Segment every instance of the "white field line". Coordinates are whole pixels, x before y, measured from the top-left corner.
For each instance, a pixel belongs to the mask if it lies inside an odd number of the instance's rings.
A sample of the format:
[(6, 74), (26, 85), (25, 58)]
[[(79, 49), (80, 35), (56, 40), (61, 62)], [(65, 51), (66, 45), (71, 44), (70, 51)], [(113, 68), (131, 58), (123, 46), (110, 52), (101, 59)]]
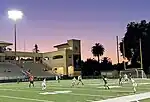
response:
[(8, 98), (12, 99), (25, 100), (30, 101), (43, 102), (53, 102), (55, 101), (42, 100), (38, 99), (26, 98), (22, 97), (18, 97), (10, 96), (0, 95), (1, 98)]
[[(87, 85), (94, 86), (105, 85), (102, 83), (94, 83), (90, 84), (85, 84)], [(140, 82), (136, 84), (141, 85), (150, 85), (150, 81), (149, 83), (143, 83), (145, 82), (142, 83)], [(109, 85), (118, 85), (119, 82), (111, 82), (113, 83), (109, 82)], [(127, 82), (121, 82), (124, 84), (131, 84), (131, 82), (129, 81)]]
[[(52, 87), (53, 89), (89, 90), (89, 89), (86, 89), (84, 88), (84, 89), (83, 88), (81, 89), (81, 87), (78, 87), (79, 86), (71, 88), (69, 87), (67, 88), (67, 87), (59, 87), (59, 88), (58, 87), (54, 87), (55, 86), (49, 85), (49, 87)], [(149, 83), (138, 83), (139, 86), (142, 86), (144, 84), (144, 85), (148, 85)], [(130, 88), (130, 86), (123, 86), (119, 88), (123, 88), (126, 89), (126, 88)], [(149, 89), (149, 88), (141, 88), (141, 87), (137, 87), (138, 89)], [(110, 90), (114, 92), (118, 92), (118, 90), (114, 90), (115, 88), (113, 88), (113, 90)], [(93, 91), (101, 91), (101, 90), (98, 90), (96, 89), (95, 90), (93, 89)], [(129, 92), (129, 91), (119, 91), (119, 92)], [(19, 88), (15, 86), (9, 86), (9, 87), (15, 87), (16, 88)], [(103, 86), (101, 86), (96, 88), (103, 88)], [(7, 86), (0, 86), (0, 87), (7, 87)], [(38, 88), (38, 89), (42, 87), (35, 87), (35, 88)], [(107, 90), (103, 90), (103, 91), (107, 91)], [(110, 84), (111, 85), (111, 84)], [(132, 86), (132, 85), (131, 85)], [(132, 88), (132, 87), (131, 87)]]
[[(64, 89), (77, 90), (81, 90), (94, 91), (101, 92), (105, 91), (118, 92), (129, 92), (131, 91), (126, 91), (118, 90), (117, 88), (113, 88), (113, 90), (110, 89), (110, 90), (101, 90), (101, 88), (97, 88), (96, 86), (95, 90), (93, 87), (93, 90), (89, 89), (84, 89), (86, 88), (82, 89), (84, 88), (80, 89), (82, 88), (64, 88), (52, 87), (54, 89)], [(102, 88), (104, 89), (104, 87)], [(122, 88), (123, 88), (123, 87), (122, 86)], [(131, 88), (132, 88), (132, 87), (131, 86)]]
[[(89, 83), (90, 85), (89, 81), (94, 84), (98, 84), (103, 82), (103, 80), (101, 79), (83, 79), (83, 83), (84, 81), (87, 85)], [(118, 83), (118, 79), (109, 79), (108, 82), (111, 83), (117, 82), (115, 83), (117, 84)], [(142, 80), (146, 81), (149, 80), (150, 82), (150, 79), (144, 78), (145, 79), (139, 78), (134, 78), (136, 82), (137, 81), (140, 80), (138, 81)], [(56, 83), (57, 85), (57, 81), (53, 80), (49, 81), (46, 82), (48, 83)], [(9, 84), (9, 85), (12, 84), (17, 84), (15, 83), (0, 83), (0, 85)], [(42, 83), (42, 81), (35, 81), (35, 83)], [(73, 81), (69, 80), (65, 80), (66, 81), (71, 83)], [(30, 83), (28, 82), (21, 82), (24, 84)], [(64, 82), (65, 81), (63, 80), (60, 81)]]
[(111, 98), (116, 96), (110, 96), (106, 95), (108, 96), (104, 95), (98, 95), (86, 94), (82, 94), (72, 93), (68, 93), (68, 94), (80, 96), (86, 96), (99, 97), (104, 97)]
[[(102, 83), (98, 83), (88, 84), (85, 85), (95, 86), (104, 85), (103, 81)], [(119, 85), (119, 82), (108, 82), (110, 86), (111, 85)], [(124, 84), (129, 83), (131, 82), (122, 82)]]
[[(110, 90), (101, 90), (101, 88), (97, 88), (96, 90), (96, 88), (92, 90), (90, 89), (80, 88), (76, 87), (72, 88), (67, 87), (69, 88), (57, 87), (50, 87), (53, 89), (64, 89), (69, 90), (67, 89), (74, 90), (85, 90), (90, 91), (88, 90), (93, 91), (101, 92), (104, 91), (108, 91)], [(113, 90), (110, 89), (111, 92), (129, 92), (131, 91), (127, 91), (117, 90), (117, 88), (113, 88)], [(34, 89), (41, 89), (41, 87), (34, 87)], [(0, 87), (0, 90), (4, 90), (4, 88), (1, 89)], [(26, 89), (24, 88), (18, 88), (21, 89)], [(123, 87), (121, 88), (125, 88), (127, 87)], [(24, 90), (27, 91), (29, 90)], [(15, 88), (17, 88), (16, 86)], [(102, 88), (104, 89), (104, 87)], [(11, 87), (11, 86), (10, 85), (10, 87)], [(5, 88), (6, 88), (6, 87), (5, 86)], [(132, 88), (132, 87), (131, 86), (131, 88)], [(8, 88), (8, 90), (9, 90), (9, 89)], [(11, 89), (10, 88), (10, 90), (11, 90)], [(38, 92), (39, 92), (39, 91), (38, 90)]]
[[(58, 87), (52, 87), (52, 89), (67, 89), (68, 90), (68, 89), (71, 89), (71, 90), (90, 90), (90, 89), (80, 88), (80, 87), (78, 88), (79, 87), (69, 88), (69, 87), (67, 88), (67, 87), (66, 88), (60, 87), (59, 88)], [(111, 92), (130, 92), (130, 91), (121, 91), (121, 90), (118, 90), (117, 89), (115, 90), (115, 88), (113, 88), (113, 90), (110, 89)], [(98, 89), (94, 89), (92, 91), (109, 91), (109, 90), (98, 90)], [(129, 86), (124, 86), (122, 87), (123, 89), (130, 88)], [(141, 87), (137, 87), (137, 89), (149, 89), (149, 88), (141, 88)], [(41, 89), (41, 87), (34, 87), (38, 89)], [(18, 87), (15, 86), (9, 86), (9, 87), (16, 87), (17, 89)], [(4, 86), (0, 86), (0, 87), (5, 87), (6, 89), (7, 87)], [(4, 90), (4, 89), (0, 89), (0, 90)], [(36, 92), (40, 92), (40, 91), (36, 91)], [(24, 90), (24, 91), (27, 91), (27, 90)], [(49, 87), (51, 87), (51, 85)], [(144, 84), (144, 83), (143, 83)], [(102, 88), (103, 88), (103, 87)], [(132, 88), (132, 87), (131, 87)], [(20, 88), (19, 88), (20, 89)], [(25, 88), (24, 89), (25, 89)], [(8, 90), (9, 90), (9, 89)], [(10, 89), (11, 90), (11, 89)]]
[(85, 101), (91, 102), (94, 100), (87, 100)]
[(150, 83), (138, 83), (138, 85), (150, 85)]
[(128, 102), (137, 101), (150, 98), (150, 92), (146, 92), (148, 93), (142, 93), (133, 95), (118, 97), (109, 99), (97, 101), (92, 101), (95, 102)]
[(16, 89), (0, 89), (0, 90), (5, 91), (18, 91), (29, 92), (33, 92), (31, 93), (35, 92), (40, 93), (42, 91), (37, 91), (33, 90), (35, 91), (31, 90), (33, 91), (27, 90), (22, 90), (18, 89), (20, 90)]
[[(131, 91), (126, 91), (118, 90), (117, 88), (113, 88), (113, 90), (109, 89), (111, 90), (102, 90), (100, 89), (102, 88), (97, 88), (96, 86), (95, 90), (93, 87), (93, 90), (89, 89), (84, 89), (86, 88), (82, 89), (84, 88), (80, 89), (82, 88), (63, 88), (51, 87), (54, 89), (65, 89), (76, 90), (80, 90), (93, 91), (101, 92), (105, 91), (118, 92), (129, 92)], [(102, 89), (105, 89), (104, 86)], [(132, 88), (132, 87), (131, 86), (131, 88)]]
[[(108, 95), (95, 95), (89, 94), (85, 94), (71, 93), (63, 93), (66, 94), (73, 95), (82, 96), (80, 95), (85, 96), (98, 97), (106, 97)], [(36, 92), (40, 93), (42, 91), (33, 91), (35, 90), (30, 91), (24, 90), (10, 89), (0, 89), (0, 90), (9, 91), (16, 91), (29, 92)], [(113, 97), (115, 96), (108, 96), (108, 98)]]

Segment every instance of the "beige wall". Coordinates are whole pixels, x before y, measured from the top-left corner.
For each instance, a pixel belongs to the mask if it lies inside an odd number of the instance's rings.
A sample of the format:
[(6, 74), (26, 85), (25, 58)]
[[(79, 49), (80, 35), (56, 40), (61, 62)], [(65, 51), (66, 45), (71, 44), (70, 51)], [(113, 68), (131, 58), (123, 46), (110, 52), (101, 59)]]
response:
[[(62, 72), (58, 74), (62, 74), (66, 75), (67, 74), (66, 69), (66, 50), (60, 50), (58, 51), (51, 52), (45, 53), (43, 53), (43, 58), (47, 57), (50, 59), (48, 60), (43, 60), (44, 64), (45, 63), (54, 70), (56, 68), (58, 68), (58, 70), (60, 72)], [(60, 59), (53, 59), (54, 55), (55, 57), (57, 55), (61, 55), (64, 57)], [(59, 70), (62, 70), (62, 66), (64, 70), (62, 71), (64, 72), (60, 71)]]
[(71, 75), (71, 77), (74, 73), (73, 60), (73, 54), (72, 50), (66, 50), (66, 67), (68, 70), (68, 75)]
[[(73, 40), (68, 40), (69, 47), (70, 45), (72, 48), (72, 55), (79, 55), (81, 56), (81, 46), (80, 42), (81, 44), (80, 40), (76, 40), (72, 39)], [(75, 71), (74, 68), (73, 66), (73, 71), (74, 70), (72, 74), (75, 76), (77, 76), (81, 74), (81, 71)], [(67, 63), (68, 61), (68, 66), (69, 68), (69, 64), (72, 63), (72, 67), (73, 65), (74, 66), (73, 60), (73, 56), (72, 56), (72, 60), (71, 60), (68, 59)], [(72, 69), (69, 69), (71, 73), (71, 71)], [(72, 61), (73, 62), (71, 62), (71, 61)]]
[(68, 45), (65, 45), (57, 47), (58, 50), (62, 50), (67, 49), (70, 47)]
[(81, 54), (81, 49), (80, 40), (68, 40), (68, 43), (71, 48), (72, 46), (73, 53), (76, 54)]
[(74, 70), (73, 66), (68, 66), (68, 75), (70, 76), (74, 76)]

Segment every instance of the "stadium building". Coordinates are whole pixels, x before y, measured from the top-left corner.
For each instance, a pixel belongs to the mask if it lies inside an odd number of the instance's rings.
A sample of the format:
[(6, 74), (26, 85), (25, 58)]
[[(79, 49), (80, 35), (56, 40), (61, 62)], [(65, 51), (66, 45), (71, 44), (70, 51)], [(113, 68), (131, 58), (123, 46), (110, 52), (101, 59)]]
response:
[[(25, 70), (31, 69), (32, 72), (37, 76), (47, 76), (57, 74), (57, 75), (70, 76), (75, 76), (80, 75), (81, 71), (80, 65), (81, 61), (81, 49), (80, 40), (72, 39), (71, 40), (67, 40), (67, 43), (61, 44), (54, 46), (56, 49), (57, 47), (57, 51), (41, 53), (29, 52), (23, 52), (17, 51), (16, 54), (16, 59), (15, 56), (15, 52), (10, 49), (9, 50), (9, 46), (14, 45), (11, 43), (0, 41), (0, 70), (4, 70), (7, 72), (6, 70), (11, 70), (11, 72), (10, 73), (17, 69), (18, 67), (18, 71), (20, 71), (19, 68)], [(17, 74), (16, 71), (15, 71), (15, 75)], [(47, 70), (43, 72), (42, 72), (43, 70)], [(18, 74), (17, 76), (19, 76)]]

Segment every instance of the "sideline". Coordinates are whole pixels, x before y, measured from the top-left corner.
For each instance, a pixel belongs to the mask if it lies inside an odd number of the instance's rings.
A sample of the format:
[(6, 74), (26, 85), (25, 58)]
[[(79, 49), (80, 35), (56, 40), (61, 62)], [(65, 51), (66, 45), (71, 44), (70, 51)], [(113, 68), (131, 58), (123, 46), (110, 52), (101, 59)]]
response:
[(138, 102), (140, 100), (146, 99), (150, 98), (150, 92), (146, 92), (148, 93), (142, 93), (133, 95), (118, 97), (109, 99), (98, 101), (92, 101), (95, 102), (130, 102), (137, 101)]

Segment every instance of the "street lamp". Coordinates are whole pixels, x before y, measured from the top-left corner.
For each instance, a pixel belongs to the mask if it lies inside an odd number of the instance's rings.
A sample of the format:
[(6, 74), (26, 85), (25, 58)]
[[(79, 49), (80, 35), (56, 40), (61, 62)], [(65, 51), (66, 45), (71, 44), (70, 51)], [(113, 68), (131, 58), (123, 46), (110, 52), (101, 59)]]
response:
[(22, 19), (23, 15), (23, 12), (18, 10), (12, 10), (8, 11), (8, 18), (13, 20), (14, 22), (14, 37), (15, 43), (14, 41), (15, 45), (15, 61), (16, 59), (16, 32), (17, 34), (16, 28), (16, 24), (17, 20)]

